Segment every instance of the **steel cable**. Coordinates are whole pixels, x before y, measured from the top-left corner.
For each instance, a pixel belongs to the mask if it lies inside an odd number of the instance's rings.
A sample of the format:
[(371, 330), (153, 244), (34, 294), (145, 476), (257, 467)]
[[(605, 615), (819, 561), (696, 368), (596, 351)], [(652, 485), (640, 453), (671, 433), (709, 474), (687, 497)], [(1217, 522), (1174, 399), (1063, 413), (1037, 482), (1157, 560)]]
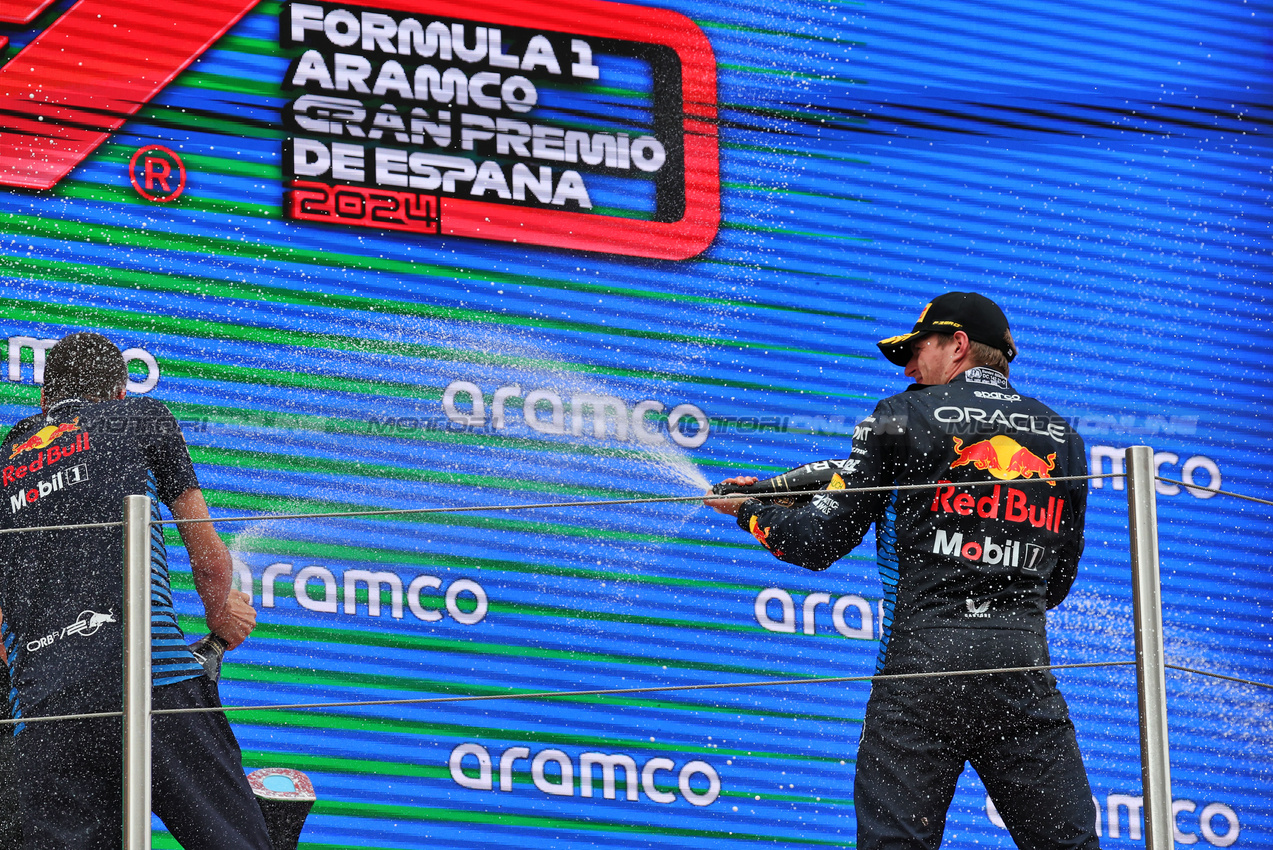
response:
[[(1000, 674), (1135, 665), (1133, 660), (1049, 665), (895, 674), (760, 680), (741, 682), (654, 686), (566, 691), (549, 691), (440, 697), (310, 703), (227, 706), (152, 710), (151, 715), (267, 710), (290, 710), (397, 705), (413, 705), (517, 699), (531, 699), (733, 689), (759, 687), (865, 682)], [(0, 721), (0, 725), (102, 717), (121, 717), (122, 711), (88, 714), (30, 717)]]

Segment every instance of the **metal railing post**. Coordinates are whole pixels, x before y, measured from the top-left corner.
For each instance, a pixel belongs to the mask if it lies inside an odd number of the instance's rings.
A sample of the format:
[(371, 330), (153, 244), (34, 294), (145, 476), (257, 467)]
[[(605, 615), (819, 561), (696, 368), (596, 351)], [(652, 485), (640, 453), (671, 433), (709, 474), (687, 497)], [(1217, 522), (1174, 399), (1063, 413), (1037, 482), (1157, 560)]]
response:
[(1174, 846), (1174, 828), (1171, 796), (1158, 539), (1156, 511), (1156, 482), (1152, 447), (1136, 446), (1126, 449), (1127, 491), (1132, 567), (1136, 662), (1140, 726), (1142, 777), (1147, 850), (1171, 850)]
[(123, 659), (123, 850), (150, 850), (151, 778), (151, 567), (151, 502), (147, 496), (129, 495), (124, 502), (123, 622), (124, 630)]

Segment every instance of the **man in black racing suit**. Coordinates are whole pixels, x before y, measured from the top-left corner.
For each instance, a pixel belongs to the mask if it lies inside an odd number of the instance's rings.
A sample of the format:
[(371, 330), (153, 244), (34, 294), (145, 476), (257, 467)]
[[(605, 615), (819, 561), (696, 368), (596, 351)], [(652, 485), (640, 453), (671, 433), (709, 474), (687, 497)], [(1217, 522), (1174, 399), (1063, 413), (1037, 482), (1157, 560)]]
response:
[[(1006, 318), (996, 304), (975, 293), (948, 293), (928, 304), (912, 332), (880, 342), (882, 352), (918, 383), (883, 402), (856, 428), (850, 458), (838, 462), (843, 488), (896, 487), (878, 492), (821, 492), (804, 508), (790, 508), (757, 499), (713, 498), (707, 504), (732, 515), (779, 559), (823, 571), (854, 548), (874, 522), (884, 598), (878, 673), (894, 674), (1049, 665), (1045, 611), (1061, 603), (1075, 579), (1082, 548), (1087, 482), (1052, 480), (1088, 472), (1083, 442), (1067, 423), (1045, 405), (1017, 393), (1007, 381), (1008, 363), (1016, 354)], [(1098, 848), (1091, 792), (1066, 706), (1051, 674), (1046, 671), (876, 681), (869, 699), (857, 761), (854, 797), (860, 850), (939, 847), (947, 811), (965, 762), (972, 762), (1018, 848)], [(755, 483), (751, 477), (738, 477), (732, 484)]]

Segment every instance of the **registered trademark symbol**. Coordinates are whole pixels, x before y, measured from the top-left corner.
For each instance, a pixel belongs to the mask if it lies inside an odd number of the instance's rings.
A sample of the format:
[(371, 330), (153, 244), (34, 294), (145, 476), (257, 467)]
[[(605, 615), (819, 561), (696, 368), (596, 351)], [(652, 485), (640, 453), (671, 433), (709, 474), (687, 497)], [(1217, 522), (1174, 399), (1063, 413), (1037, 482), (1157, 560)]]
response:
[(129, 164), (129, 171), (132, 184), (138, 193), (148, 200), (164, 203), (172, 201), (182, 195), (186, 182), (186, 171), (183, 163), (176, 153), (168, 148), (160, 145), (150, 145), (138, 149), (133, 155)]

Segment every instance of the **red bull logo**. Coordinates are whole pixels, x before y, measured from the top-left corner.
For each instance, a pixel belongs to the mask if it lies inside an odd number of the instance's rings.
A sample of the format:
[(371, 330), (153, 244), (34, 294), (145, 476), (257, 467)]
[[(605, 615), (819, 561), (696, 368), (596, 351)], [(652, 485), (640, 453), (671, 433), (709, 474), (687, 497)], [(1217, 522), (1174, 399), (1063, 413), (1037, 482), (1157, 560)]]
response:
[(45, 426), (21, 443), (14, 446), (9, 460), (13, 460), (20, 454), (27, 451), (44, 449), (62, 435), (69, 432), (78, 430), (78, 417), (71, 423), (66, 423)]
[[(989, 472), (993, 477), (1002, 480), (1013, 480), (1020, 477), (1050, 479), (1050, 472), (1054, 469), (1056, 453), (1050, 453), (1045, 461), (1009, 437), (1002, 435), (997, 435), (989, 439), (977, 442), (965, 447), (959, 437), (953, 437), (957, 459), (951, 463), (951, 469), (971, 464), (976, 469)], [(1049, 486), (1055, 486), (1055, 482), (1048, 480)]]
[[(34, 451), (36, 455), (24, 465), (7, 465), (3, 471), (3, 486), (7, 487), (28, 474), (56, 464), (65, 459), (90, 449), (88, 431), (78, 429), (78, 417), (73, 423), (46, 426), (21, 443), (13, 447), (10, 460), (25, 452)], [(72, 431), (77, 431), (74, 442), (63, 445), (49, 445), (60, 437)]]
[(781, 557), (782, 553), (771, 548), (768, 540), (768, 536), (771, 530), (771, 527), (761, 527), (757, 517), (752, 516), (749, 522), (749, 529), (752, 534), (764, 547), (772, 552), (777, 556)]
[(1029, 495), (1022, 489), (1007, 487), (1005, 493), (1001, 493), (1002, 485), (995, 484), (990, 493), (957, 492), (957, 485), (943, 479), (938, 484), (930, 510), (935, 513), (954, 514), (965, 516), (976, 515), (984, 519), (999, 519), (1014, 523), (1028, 523), (1034, 527), (1060, 533), (1066, 506), (1065, 499), (1049, 496), (1046, 505), (1031, 503)]

